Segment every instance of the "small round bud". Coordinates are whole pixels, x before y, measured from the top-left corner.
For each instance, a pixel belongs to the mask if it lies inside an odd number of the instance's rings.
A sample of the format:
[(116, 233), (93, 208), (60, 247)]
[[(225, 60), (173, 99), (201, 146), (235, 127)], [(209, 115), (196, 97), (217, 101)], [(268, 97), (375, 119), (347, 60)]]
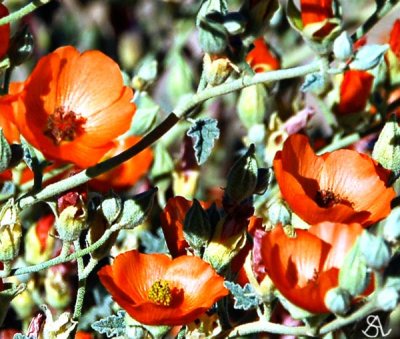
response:
[(1, 218), (0, 225), (0, 261), (10, 261), (16, 258), (19, 252), (22, 235), (22, 231), (21, 222), (15, 205), (13, 200), (10, 200), (3, 208), (0, 213)]
[(75, 206), (72, 205), (65, 208), (60, 214), (56, 222), (56, 227), (59, 237), (64, 241), (73, 241), (79, 238), (82, 231), (88, 228), (86, 211)]
[(387, 287), (378, 292), (377, 299), (377, 303), (378, 307), (384, 311), (389, 312), (393, 311), (397, 306), (399, 302), (399, 292), (393, 287)]
[(276, 202), (275, 202), (269, 207), (268, 212), (268, 216), (270, 221), (272, 225), (276, 225), (280, 224), (284, 226), (286, 225), (290, 225), (291, 223), (292, 216), (291, 212), (287, 207), (282, 201), (278, 201)]
[(343, 315), (349, 310), (350, 305), (351, 301), (351, 297), (347, 290), (338, 287), (330, 290), (326, 293), (324, 300), (325, 304), (328, 308), (331, 311), (336, 314)]

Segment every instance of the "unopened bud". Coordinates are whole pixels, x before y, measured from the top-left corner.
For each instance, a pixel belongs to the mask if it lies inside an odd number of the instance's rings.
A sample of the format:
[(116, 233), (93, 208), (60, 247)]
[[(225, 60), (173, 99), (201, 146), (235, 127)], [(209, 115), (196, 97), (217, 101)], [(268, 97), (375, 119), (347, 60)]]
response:
[(335, 40), (333, 44), (333, 51), (336, 58), (340, 60), (346, 60), (352, 56), (353, 52), (353, 44), (351, 38), (347, 32), (343, 31)]
[(43, 311), (45, 312), (46, 318), (42, 332), (40, 338), (47, 339), (66, 339), (70, 338), (78, 323), (73, 319), (71, 314), (67, 312), (62, 313), (57, 319), (54, 319), (52, 314), (46, 306), (42, 306)]
[(13, 200), (9, 200), (3, 207), (0, 213), (0, 261), (10, 261), (16, 258), (19, 252), (22, 235), (22, 231), (21, 222), (19, 218), (18, 212)]
[(32, 35), (29, 30), (28, 26), (25, 26), (12, 37), (10, 44), (9, 53), (8, 53), (11, 65), (14, 66), (18, 66), (25, 62), (32, 56), (34, 47), (34, 40)]
[(64, 270), (60, 267), (65, 264), (61, 264), (51, 268), (47, 270), (46, 275), (44, 282), (45, 292), (45, 298), (47, 303), (52, 307), (59, 310), (63, 309), (71, 302), (72, 298), (72, 289), (70, 283), (67, 281)]
[(204, 74), (206, 78), (208, 84), (213, 86), (221, 84), (229, 77), (233, 70), (232, 63), (228, 58), (224, 57), (214, 57), (207, 53), (203, 57), (204, 69)]
[(395, 207), (384, 222), (383, 227), (383, 236), (388, 242), (393, 243), (394, 243), (400, 240), (400, 226), (399, 228), (400, 220), (400, 207)]
[(376, 236), (365, 230), (364, 230), (360, 237), (360, 250), (364, 257), (368, 266), (374, 269), (379, 270), (386, 267), (390, 261), (391, 255), (390, 247), (386, 244), (383, 238)]
[[(109, 224), (103, 215), (97, 210), (93, 218), (89, 223), (90, 227), (86, 239), (89, 246), (98, 241), (111, 224)], [(109, 254), (111, 248), (114, 244), (118, 236), (118, 232), (113, 232), (103, 245), (91, 252), (90, 255), (93, 258), (99, 260), (105, 257)]]
[(399, 292), (393, 287), (386, 287), (384, 288), (378, 292), (376, 300), (377, 302), (377, 306), (382, 310), (386, 312), (390, 312), (394, 310), (397, 306), (399, 302)]
[(328, 309), (332, 312), (336, 314), (343, 315), (348, 311), (351, 303), (351, 296), (346, 290), (339, 287), (331, 289), (326, 293), (324, 300), (324, 302)]
[(400, 133), (399, 120), (394, 115), (384, 126), (374, 147), (372, 154), (373, 159), (377, 161), (384, 167), (391, 170), (396, 173), (400, 172)]
[(253, 144), (252, 144), (244, 155), (236, 161), (230, 170), (228, 174), (227, 185), (225, 193), (233, 202), (238, 203), (250, 197), (254, 193), (257, 183), (257, 171), (258, 171), (256, 158), (255, 157), (255, 148)]
[(152, 208), (157, 191), (157, 188), (155, 188), (137, 195), (130, 199), (124, 200), (121, 214), (119, 218), (116, 222), (124, 229), (132, 229), (144, 222)]
[(211, 226), (206, 213), (198, 201), (194, 200), (192, 205), (188, 211), (185, 218), (183, 230), (185, 239), (192, 248), (198, 251), (202, 249), (208, 242), (210, 238), (211, 234)]
[(30, 227), (27, 232), (24, 239), (25, 250), (25, 254), (24, 258), (27, 263), (35, 265), (50, 259), (52, 257), (55, 244), (55, 238), (52, 234), (55, 232), (54, 228), (54, 224), (55, 218), (53, 214), (49, 214), (40, 218), (37, 222)]
[(275, 201), (268, 209), (268, 214), (269, 220), (273, 226), (280, 224), (284, 226), (289, 225), (291, 224), (292, 218), (292, 214), (291, 212), (284, 203), (283, 201)]
[(248, 129), (255, 125), (263, 123), (264, 119), (267, 109), (267, 101), (268, 97), (265, 85), (261, 84), (254, 85), (244, 88), (240, 91), (240, 95), (238, 101), (237, 108), (239, 117), (241, 121)]
[(56, 227), (59, 237), (64, 241), (73, 241), (79, 238), (82, 231), (88, 228), (87, 219), (87, 214), (85, 209), (80, 208), (72, 205), (65, 208), (60, 214), (60, 215), (56, 221)]

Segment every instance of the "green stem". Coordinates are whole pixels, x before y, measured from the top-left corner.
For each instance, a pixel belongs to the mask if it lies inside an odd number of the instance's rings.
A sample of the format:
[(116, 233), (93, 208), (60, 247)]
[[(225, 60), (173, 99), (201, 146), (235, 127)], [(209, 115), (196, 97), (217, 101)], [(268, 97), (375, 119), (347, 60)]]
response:
[(111, 235), (114, 232), (120, 229), (120, 225), (116, 224), (106, 230), (100, 239), (91, 245), (81, 250), (75, 251), (75, 252), (65, 256), (59, 256), (42, 263), (35, 265), (27, 267), (23, 267), (12, 270), (10, 275), (13, 276), (32, 273), (40, 271), (59, 264), (80, 258), (92, 252), (97, 249), (105, 243)]
[[(74, 321), (78, 321), (81, 315), (84, 298), (86, 291), (86, 278), (81, 276), (84, 270), (84, 264), (83, 259), (84, 258), (81, 257), (77, 258), (78, 272), (78, 284), (79, 284), (77, 292), (73, 316)], [(74, 246), (75, 252), (77, 252), (81, 251), (80, 243), (79, 239), (75, 241), (74, 242)]]
[(216, 339), (229, 338), (244, 336), (252, 334), (261, 333), (280, 334), (285, 335), (306, 336), (312, 336), (313, 334), (309, 333), (309, 328), (305, 326), (295, 327), (291, 327), (275, 323), (273, 323), (261, 320), (261, 321), (254, 322), (241, 325), (233, 329), (223, 332), (216, 336)]
[(212, 87), (193, 95), (191, 99), (178, 106), (174, 112), (169, 114), (166, 119), (157, 126), (137, 143), (127, 150), (114, 157), (104, 161), (73, 176), (60, 181), (54, 184), (49, 185), (41, 190), (23, 197), (19, 199), (18, 203), (20, 208), (31, 205), (40, 200), (45, 200), (63, 192), (85, 183), (97, 176), (117, 166), (138, 154), (143, 150), (151, 145), (160, 138), (182, 119), (188, 117), (194, 108), (209, 99), (236, 91), (246, 87), (260, 83), (267, 83), (306, 75), (318, 71), (320, 67), (318, 62), (314, 62), (306, 65), (283, 70), (279, 70), (271, 72), (258, 73), (252, 76), (245, 75), (244, 77), (218, 86)]
[(374, 299), (364, 305), (356, 311), (348, 316), (349, 317), (338, 318), (329, 323), (319, 329), (318, 335), (324, 335), (339, 329), (347, 325), (357, 321), (364, 318), (375, 311), (379, 309), (376, 304)]
[(9, 15), (4, 17), (0, 19), (0, 26), (6, 24), (16, 21), (22, 18), (28, 14), (32, 12), (41, 6), (50, 2), (52, 0), (35, 0), (25, 6), (14, 12), (9, 14)]

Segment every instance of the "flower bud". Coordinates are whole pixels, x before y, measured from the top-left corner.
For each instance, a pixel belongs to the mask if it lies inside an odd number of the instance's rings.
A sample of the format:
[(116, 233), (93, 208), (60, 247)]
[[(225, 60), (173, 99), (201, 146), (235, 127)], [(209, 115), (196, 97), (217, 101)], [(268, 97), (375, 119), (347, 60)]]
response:
[(390, 312), (394, 310), (397, 306), (399, 302), (399, 292), (393, 287), (386, 287), (379, 291), (376, 298), (377, 302), (377, 306), (382, 310), (386, 312)]
[(213, 236), (206, 247), (203, 255), (203, 259), (211, 264), (212, 267), (219, 273), (223, 272), (228, 266), (234, 258), (246, 244), (246, 232), (242, 232), (236, 233), (228, 237), (221, 236), (224, 229), (225, 219), (221, 219), (217, 226)]
[(0, 326), (1, 326), (4, 320), (8, 310), (8, 308), (13, 299), (23, 292), (26, 288), (26, 284), (20, 284), (15, 287), (8, 289), (0, 291)]
[(257, 183), (257, 171), (258, 171), (256, 158), (255, 157), (255, 148), (253, 144), (252, 144), (244, 155), (236, 161), (230, 170), (228, 174), (227, 185), (225, 192), (226, 196), (231, 199), (234, 203), (238, 203), (249, 197), (254, 193)]
[(55, 218), (53, 214), (49, 214), (40, 218), (37, 222), (30, 227), (27, 232), (24, 239), (25, 250), (25, 254), (24, 258), (27, 263), (35, 265), (50, 259), (53, 253), (56, 239), (51, 235), (55, 232), (54, 229), (54, 224)]
[(194, 250), (199, 251), (208, 243), (211, 233), (211, 225), (207, 215), (198, 201), (194, 200), (192, 205), (188, 211), (185, 218), (183, 230), (185, 239), (187, 242)]
[(336, 58), (343, 61), (348, 59), (352, 56), (353, 52), (353, 44), (351, 38), (347, 32), (343, 31), (335, 40), (333, 44), (333, 52)]
[(82, 231), (88, 228), (87, 219), (87, 208), (85, 203), (87, 196), (86, 191), (79, 188), (77, 190), (68, 192), (61, 196), (57, 201), (58, 209), (60, 213), (55, 224), (59, 237), (64, 241), (73, 241), (79, 238)]
[(76, 206), (67, 206), (61, 213), (56, 222), (56, 227), (59, 237), (64, 241), (73, 241), (79, 238), (82, 231), (88, 228), (87, 220), (87, 214), (85, 210)]
[(384, 126), (380, 134), (378, 139), (375, 144), (372, 154), (373, 159), (377, 161), (384, 167), (391, 170), (396, 173), (400, 171), (400, 131), (399, 122), (394, 115)]
[(386, 244), (383, 238), (376, 236), (365, 230), (360, 237), (360, 250), (364, 257), (368, 266), (376, 270), (379, 270), (386, 267), (390, 261), (391, 255), (390, 247)]
[[(93, 217), (89, 222), (90, 227), (86, 238), (87, 244), (91, 245), (101, 238), (101, 237), (110, 225), (102, 214), (98, 210)], [(118, 232), (113, 232), (104, 244), (95, 250), (90, 253), (90, 256), (95, 259), (99, 260), (105, 257), (109, 254), (111, 248), (114, 244), (118, 236)]]
[[(33, 290), (37, 287), (32, 280), (27, 283), (27, 288), (19, 294), (11, 301), (11, 305), (18, 318), (22, 320), (26, 320), (31, 317), (36, 306), (35, 302), (33, 299)], [(14, 277), (10, 280), (14, 283), (19, 283), (19, 281)]]
[(221, 84), (229, 77), (233, 70), (233, 66), (231, 62), (228, 58), (224, 57), (215, 57), (207, 53), (203, 57), (204, 72), (205, 78), (206, 76), (207, 83), (213, 86)]
[(351, 297), (349, 293), (344, 289), (338, 287), (336, 288), (330, 289), (326, 294), (324, 300), (325, 304), (328, 308), (331, 311), (336, 314), (343, 315), (349, 310), (350, 305), (351, 301)]
[(130, 199), (124, 200), (121, 214), (117, 222), (121, 228), (128, 229), (132, 229), (141, 224), (147, 217), (153, 206), (155, 196), (157, 192), (157, 188), (155, 188), (137, 195)]
[(45, 292), (45, 299), (48, 304), (52, 307), (58, 310), (61, 310), (68, 306), (72, 299), (72, 289), (70, 284), (67, 279), (63, 265), (66, 264), (59, 264), (61, 265), (54, 266), (47, 270), (46, 275), (44, 282)]
[(271, 223), (273, 226), (280, 224), (284, 226), (292, 224), (291, 223), (292, 216), (291, 212), (284, 203), (283, 201), (275, 201), (268, 209), (268, 216)]
[(10, 261), (16, 258), (19, 252), (22, 235), (22, 231), (21, 222), (18, 215), (17, 209), (15, 205), (13, 200), (9, 200), (3, 207), (0, 213), (0, 255), (0, 261)]
[(11, 160), (11, 150), (10, 146), (7, 141), (3, 132), (2, 128), (0, 128), (0, 173), (4, 171), (8, 168)]
[(29, 30), (28, 26), (25, 26), (12, 37), (10, 44), (9, 53), (8, 52), (11, 65), (15, 67), (20, 65), (28, 60), (32, 56), (34, 47), (34, 42), (32, 34)]
[(40, 337), (44, 339), (66, 339), (70, 338), (72, 333), (75, 329), (79, 322), (74, 321), (71, 314), (67, 312), (62, 313), (58, 318), (59, 319), (54, 320), (51, 311), (45, 306), (41, 306), (45, 313), (46, 318), (42, 332)]
[(382, 234), (385, 239), (386, 240), (391, 243), (394, 243), (400, 240), (400, 226), (399, 228), (400, 220), (400, 207), (395, 207), (392, 211), (387, 218), (383, 223), (383, 234)]
[(244, 88), (240, 91), (240, 95), (238, 101), (237, 108), (239, 117), (241, 121), (248, 129), (255, 125), (263, 123), (264, 119), (267, 109), (267, 96), (268, 98), (267, 91), (264, 84), (260, 84), (255, 85)]

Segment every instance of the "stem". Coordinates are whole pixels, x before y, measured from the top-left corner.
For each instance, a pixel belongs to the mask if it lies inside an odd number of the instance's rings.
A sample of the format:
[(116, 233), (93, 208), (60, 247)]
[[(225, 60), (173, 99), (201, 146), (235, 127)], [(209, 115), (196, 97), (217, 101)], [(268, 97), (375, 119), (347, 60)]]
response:
[(35, 0), (30, 3), (16, 11), (0, 19), (0, 26), (6, 24), (13, 22), (18, 20), (37, 9), (38, 8), (43, 5), (50, 2), (52, 0)]
[(86, 267), (84, 269), (81, 275), (82, 278), (85, 279), (86, 279), (93, 270), (97, 264), (98, 262), (98, 260), (93, 258), (90, 258), (90, 260)]
[(359, 39), (364, 35), (382, 18), (396, 6), (399, 2), (399, 0), (390, 0), (388, 1), (384, 1), (384, 4), (373, 13), (362, 26), (360, 26), (352, 37), (352, 41), (357, 41)]
[(258, 73), (252, 76), (246, 75), (242, 78), (218, 86), (212, 87), (193, 95), (192, 98), (176, 108), (175, 112), (169, 114), (166, 119), (157, 126), (137, 143), (127, 150), (114, 157), (104, 161), (75, 175), (48, 186), (36, 192), (19, 199), (18, 204), (21, 209), (27, 206), (31, 205), (40, 200), (45, 200), (63, 192), (85, 183), (97, 176), (117, 166), (138, 154), (143, 150), (151, 145), (160, 138), (182, 119), (186, 118), (196, 106), (211, 98), (227, 94), (246, 87), (260, 83), (267, 83), (290, 78), (302, 76), (315, 72), (319, 70), (319, 62), (315, 62), (306, 65), (283, 70), (279, 70), (270, 72)]
[(221, 333), (214, 338), (218, 339), (227, 338), (231, 338), (253, 334), (260, 333), (269, 333), (285, 335), (304, 336), (314, 336), (310, 332), (308, 327), (304, 326), (296, 327), (291, 327), (275, 323), (264, 321), (258, 321), (250, 323), (238, 326), (235, 328)]
[(323, 335), (341, 328), (349, 324), (357, 321), (364, 318), (373, 312), (379, 309), (376, 304), (374, 299), (364, 305), (356, 311), (347, 317), (342, 318), (338, 318), (329, 323), (319, 329), (318, 335)]
[[(73, 316), (74, 321), (78, 321), (81, 315), (84, 298), (86, 291), (86, 278), (82, 277), (82, 274), (84, 270), (84, 264), (83, 259), (84, 258), (81, 257), (77, 258), (78, 270), (78, 284), (79, 284), (77, 292)], [(80, 251), (81, 249), (79, 239), (75, 241), (74, 242), (74, 247), (75, 251)]]
[(75, 251), (75, 252), (65, 256), (59, 256), (42, 263), (35, 265), (27, 267), (23, 267), (12, 270), (11, 273), (12, 276), (20, 275), (30, 273), (37, 272), (62, 263), (73, 260), (77, 259), (92, 252), (104, 244), (108, 239), (112, 233), (120, 229), (120, 224), (115, 224), (110, 228), (106, 230), (100, 239), (91, 245), (81, 250)]

